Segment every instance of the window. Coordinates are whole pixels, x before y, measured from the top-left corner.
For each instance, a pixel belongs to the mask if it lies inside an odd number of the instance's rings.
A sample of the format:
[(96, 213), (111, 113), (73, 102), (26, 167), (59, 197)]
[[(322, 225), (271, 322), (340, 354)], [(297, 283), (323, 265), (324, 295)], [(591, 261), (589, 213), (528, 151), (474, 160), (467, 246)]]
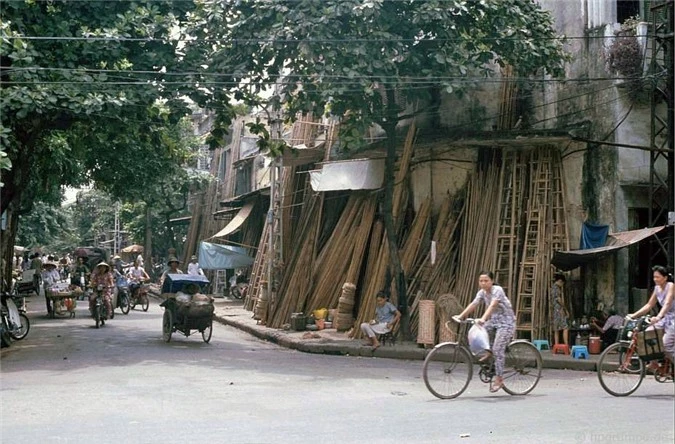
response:
[(246, 161), (238, 164), (235, 169), (236, 178), (235, 181), (235, 196), (237, 196), (248, 193), (252, 190), (251, 181), (252, 183), (252, 171), (253, 161)]
[(640, 0), (617, 0), (616, 4), (617, 6), (617, 23), (623, 23), (629, 18), (637, 16), (640, 16)]

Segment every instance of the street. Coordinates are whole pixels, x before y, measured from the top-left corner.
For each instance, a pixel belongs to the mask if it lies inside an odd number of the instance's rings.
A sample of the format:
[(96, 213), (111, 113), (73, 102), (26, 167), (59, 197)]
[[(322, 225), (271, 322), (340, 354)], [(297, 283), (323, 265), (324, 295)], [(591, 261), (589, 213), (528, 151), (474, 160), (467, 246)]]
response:
[(148, 313), (133, 309), (127, 317), (119, 312), (98, 331), (89, 317), (84, 300), (79, 302), (76, 318), (47, 319), (41, 301), (31, 300), (28, 313), (32, 323), (27, 338), (2, 351), (1, 372), (1, 438), (3, 443), (158, 443), (162, 442), (265, 443), (324, 442), (328, 443), (487, 442), (552, 443), (673, 442), (674, 395), (672, 383), (658, 384), (649, 376), (635, 394), (626, 398), (615, 398), (602, 391), (595, 373), (545, 369), (540, 383), (529, 396), (513, 397), (501, 392), (492, 395), (476, 376), (460, 399), (444, 401), (436, 399), (426, 389), (421, 378), (421, 362), (309, 354), (289, 350), (259, 340), (230, 327), (214, 324), (212, 342), (206, 345), (198, 333), (187, 338), (175, 332), (170, 343), (163, 342), (161, 328), (162, 310), (153, 299)]

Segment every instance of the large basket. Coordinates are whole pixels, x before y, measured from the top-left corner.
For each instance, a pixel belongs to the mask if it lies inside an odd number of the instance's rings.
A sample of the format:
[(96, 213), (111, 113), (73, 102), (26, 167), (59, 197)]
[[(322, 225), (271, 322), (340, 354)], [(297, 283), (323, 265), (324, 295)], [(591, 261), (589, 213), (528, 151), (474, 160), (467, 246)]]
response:
[(419, 320), (417, 342), (418, 344), (429, 345), (433, 345), (435, 337), (435, 302), (430, 300), (421, 300), (418, 307), (419, 313)]

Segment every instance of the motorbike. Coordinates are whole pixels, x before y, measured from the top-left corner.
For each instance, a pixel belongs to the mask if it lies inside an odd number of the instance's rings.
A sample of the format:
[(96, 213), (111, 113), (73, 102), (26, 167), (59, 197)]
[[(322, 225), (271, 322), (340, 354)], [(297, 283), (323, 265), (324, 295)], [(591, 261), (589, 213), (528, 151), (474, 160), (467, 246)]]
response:
[(248, 283), (243, 282), (233, 285), (230, 286), (230, 297), (234, 298), (239, 300), (245, 298), (248, 290)]
[(107, 311), (104, 303), (103, 296), (104, 291), (105, 287), (100, 283), (95, 289), (95, 302), (92, 313), (97, 329), (101, 326), (105, 326), (105, 321), (107, 318)]
[(143, 281), (133, 280), (132, 281), (129, 287), (131, 292), (130, 301), (130, 308), (135, 309), (136, 305), (141, 305), (143, 311), (147, 312), (149, 307), (148, 289), (143, 283)]
[[(19, 296), (13, 296), (9, 293), (3, 292), (1, 296), (2, 327), (3, 329), (2, 339), (8, 346), (12, 339), (20, 340), (26, 337), (30, 329), (30, 322), (25, 312), (25, 305), (24, 298)], [(19, 306), (16, 305), (18, 300)]]
[(113, 306), (112, 314), (111, 315), (111, 319), (114, 319), (115, 313), (115, 309), (119, 308), (123, 314), (127, 315), (130, 310), (130, 300), (129, 287), (127, 279), (123, 276), (119, 276), (116, 281), (117, 295), (115, 306)]

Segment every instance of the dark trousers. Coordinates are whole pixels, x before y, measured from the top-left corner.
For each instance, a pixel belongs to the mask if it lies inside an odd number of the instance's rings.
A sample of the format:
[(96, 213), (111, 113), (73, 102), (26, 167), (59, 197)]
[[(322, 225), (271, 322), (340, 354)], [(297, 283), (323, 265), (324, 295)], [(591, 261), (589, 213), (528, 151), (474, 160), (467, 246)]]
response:
[(601, 334), (601, 338), (603, 347), (603, 350), (612, 344), (616, 342), (618, 334), (618, 329), (611, 328)]

